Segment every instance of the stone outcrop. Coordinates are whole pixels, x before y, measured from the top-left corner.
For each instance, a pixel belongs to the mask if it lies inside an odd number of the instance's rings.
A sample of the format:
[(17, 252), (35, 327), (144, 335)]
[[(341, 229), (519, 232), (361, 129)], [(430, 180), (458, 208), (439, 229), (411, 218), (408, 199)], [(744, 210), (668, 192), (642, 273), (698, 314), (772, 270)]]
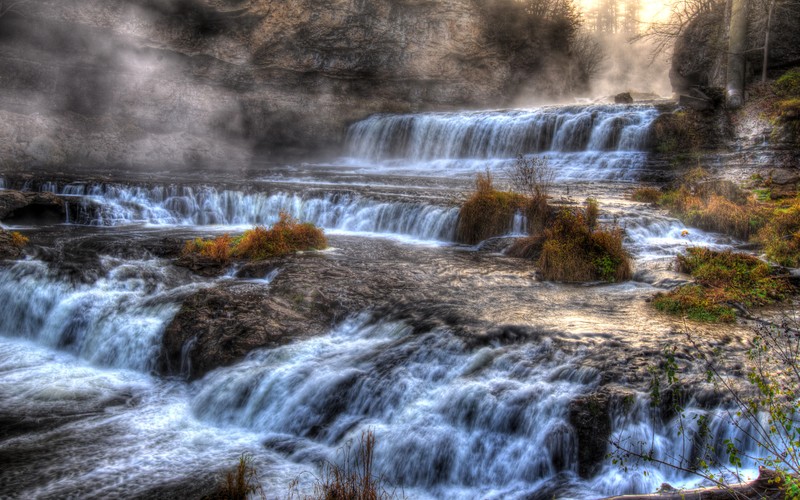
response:
[(45, 192), (22, 192), (11, 190), (0, 190), (0, 220), (17, 220), (27, 222), (46, 222), (50, 221), (63, 222), (66, 207), (64, 201), (56, 195)]
[(0, 259), (15, 259), (21, 256), (23, 252), (23, 246), (17, 241), (15, 239), (11, 232), (0, 229)]
[[(727, 56), (727, 34), (726, 25), (729, 20), (725, 13), (726, 2), (716, 2), (709, 10), (697, 16), (688, 26), (676, 41), (673, 53), (670, 78), (673, 89), (676, 93), (688, 93), (692, 87), (725, 87)], [(787, 14), (786, 5), (775, 10), (772, 21), (768, 74), (773, 77), (794, 66), (800, 65), (800, 16)], [(764, 12), (753, 7), (750, 11), (750, 29), (747, 43), (747, 47), (762, 47), (764, 43), (764, 33), (756, 26), (763, 26)], [(754, 81), (760, 79), (762, 64), (762, 52), (757, 49), (747, 52), (747, 79)]]
[(485, 37), (483, 11), (470, 0), (377, 0), (369, 2), (346, 0), (181, 0), (28, 0), (0, 20), (0, 157), (11, 166), (179, 167), (225, 167), (249, 165), (254, 155), (286, 155), (330, 152), (340, 147), (348, 124), (371, 113), (501, 103), (510, 69), (508, 61), (498, 56), (498, 47)]

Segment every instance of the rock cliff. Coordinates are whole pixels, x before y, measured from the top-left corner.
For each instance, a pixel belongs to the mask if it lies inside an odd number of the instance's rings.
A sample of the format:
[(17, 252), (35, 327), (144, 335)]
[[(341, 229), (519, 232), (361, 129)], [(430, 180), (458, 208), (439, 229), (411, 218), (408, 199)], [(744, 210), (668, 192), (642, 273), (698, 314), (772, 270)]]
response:
[(506, 82), (513, 68), (485, 33), (483, 10), (470, 0), (26, 0), (0, 18), (0, 167), (56, 166), (177, 167), (248, 165), (254, 158), (334, 152), (348, 123), (375, 112), (501, 104), (509, 97)]

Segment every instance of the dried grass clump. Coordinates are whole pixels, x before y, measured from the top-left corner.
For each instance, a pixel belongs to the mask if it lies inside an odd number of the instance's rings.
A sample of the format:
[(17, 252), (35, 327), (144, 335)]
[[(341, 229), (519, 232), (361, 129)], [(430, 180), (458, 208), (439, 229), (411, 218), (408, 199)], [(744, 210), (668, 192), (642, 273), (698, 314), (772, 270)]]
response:
[(387, 492), (384, 479), (375, 475), (374, 470), (374, 453), (376, 440), (373, 432), (369, 430), (362, 433), (358, 448), (353, 454), (350, 444), (342, 450), (343, 456), (343, 465), (338, 465), (334, 463), (327, 463), (323, 468), (321, 476), (316, 482), (313, 495), (304, 495), (297, 493), (297, 480), (290, 485), (289, 499), (300, 498), (304, 500), (392, 500), (396, 498), (405, 498), (404, 495), (398, 495), (395, 491)]
[(196, 255), (218, 264), (226, 264), (230, 262), (232, 251), (231, 247), (233, 240), (228, 234), (213, 239), (205, 240), (199, 237), (185, 243), (181, 256), (187, 257), (192, 255)]
[(282, 212), (279, 221), (269, 229), (260, 226), (245, 232), (235, 243), (233, 250), (233, 256), (254, 260), (261, 260), (269, 258), (284, 256), (298, 251), (319, 250), (327, 248), (328, 244), (323, 231), (311, 223), (301, 223), (286, 213)]
[(241, 236), (235, 239), (226, 234), (217, 238), (208, 240), (197, 238), (186, 243), (182, 252), (182, 257), (187, 258), (198, 256), (217, 264), (228, 264), (232, 258), (242, 258), (252, 260), (260, 260), (287, 255), (298, 251), (319, 250), (327, 248), (327, 241), (322, 230), (310, 223), (302, 223), (285, 213), (281, 213), (279, 221), (270, 228), (259, 226), (247, 231)]
[(511, 230), (515, 214), (519, 211), (528, 208), (526, 196), (517, 193), (495, 190), (491, 173), (487, 172), (476, 175), (475, 191), (462, 206), (459, 213), (456, 238), (458, 242), (468, 244), (476, 244), (489, 238), (506, 234)]
[(800, 199), (788, 207), (776, 209), (771, 217), (760, 231), (757, 238), (764, 246), (767, 256), (779, 264), (790, 267), (800, 267)]
[(15, 231), (10, 233), (11, 239), (11, 244), (15, 247), (19, 249), (24, 248), (28, 243), (30, 239), (18, 232)]
[(698, 167), (688, 173), (679, 188), (663, 193), (660, 197), (659, 203), (687, 224), (701, 229), (729, 234), (741, 239), (748, 240), (763, 225), (765, 217), (765, 208), (755, 200), (751, 198), (733, 182), (722, 180), (710, 180), (706, 171)]
[(632, 274), (630, 257), (623, 247), (623, 232), (619, 227), (591, 230), (585, 211), (564, 209), (558, 213), (552, 226), (545, 231), (538, 265), (543, 276), (547, 280), (578, 282), (598, 280), (617, 282), (629, 280)]
[(204, 497), (204, 499), (212, 500), (247, 500), (252, 495), (258, 494), (261, 499), (266, 498), (254, 467), (252, 457), (246, 454), (241, 454), (236, 468), (227, 472), (220, 482), (218, 489), (214, 494)]

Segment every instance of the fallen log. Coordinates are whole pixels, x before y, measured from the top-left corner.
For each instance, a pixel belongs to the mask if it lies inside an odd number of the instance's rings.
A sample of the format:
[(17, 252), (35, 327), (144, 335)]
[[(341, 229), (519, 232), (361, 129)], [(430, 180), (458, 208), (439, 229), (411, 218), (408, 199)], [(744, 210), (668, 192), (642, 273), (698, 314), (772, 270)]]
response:
[(781, 475), (775, 471), (760, 467), (758, 478), (749, 482), (720, 487), (716, 486), (712, 487), (687, 490), (680, 490), (673, 488), (668, 484), (664, 484), (659, 492), (650, 494), (632, 495), (625, 495), (610, 497), (603, 500), (730, 500), (734, 499), (747, 500), (784, 500), (785, 492), (783, 488)]

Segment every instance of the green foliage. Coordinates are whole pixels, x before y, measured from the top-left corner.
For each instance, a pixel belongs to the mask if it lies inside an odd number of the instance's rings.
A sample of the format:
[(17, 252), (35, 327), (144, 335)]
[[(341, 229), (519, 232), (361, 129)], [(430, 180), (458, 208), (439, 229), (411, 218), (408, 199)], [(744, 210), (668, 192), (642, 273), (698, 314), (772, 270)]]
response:
[(780, 97), (787, 98), (800, 97), (800, 66), (787, 71), (773, 83), (773, 87), (775, 91)]
[(733, 322), (735, 318), (735, 311), (731, 307), (715, 302), (706, 289), (698, 285), (685, 285), (666, 293), (658, 293), (653, 300), (653, 304), (659, 311), (682, 316), (694, 321), (715, 323), (724, 322)]
[[(728, 491), (732, 498), (752, 494), (753, 488), (738, 489), (725, 483), (725, 477), (735, 476), (746, 458), (755, 462), (760, 470), (758, 492), (766, 498), (796, 499), (800, 493), (800, 332), (800, 326), (794, 316), (787, 316), (779, 323), (761, 322), (754, 332), (743, 367), (740, 360), (730, 360), (717, 349), (698, 342), (696, 335), (688, 332), (680, 350), (681, 364), (678, 363), (678, 346), (667, 346), (660, 362), (651, 366), (651, 405), (661, 408), (668, 399), (673, 405), (677, 434), (685, 440), (684, 445), (677, 448), (674, 455), (656, 458), (647, 442), (633, 443), (611, 439), (616, 451), (611, 454), (613, 462), (627, 471), (630, 464), (654, 463), (697, 475)], [(676, 397), (671, 393), (677, 389), (691, 387), (682, 379), (683, 371), (693, 372), (691, 365), (702, 367), (707, 375), (707, 381), (721, 400), (728, 402), (728, 410), (720, 412), (691, 412), (693, 425), (689, 425), (686, 402), (692, 400), (691, 395)], [(711, 419), (722, 419), (743, 438), (727, 438), (719, 445), (711, 434), (709, 424)], [(732, 382), (731, 367), (746, 374), (746, 384), (740, 385)]]
[(792, 292), (791, 286), (785, 279), (775, 276), (774, 270), (766, 263), (752, 256), (728, 251), (722, 252), (701, 248), (688, 248), (686, 254), (677, 256), (678, 269), (691, 275), (695, 279), (696, 284), (682, 286), (666, 293), (660, 293), (653, 299), (653, 305), (659, 310), (667, 313), (684, 316), (690, 320), (708, 322), (731, 322), (735, 320), (735, 309), (729, 304), (737, 304), (748, 307), (761, 306), (783, 300)]

